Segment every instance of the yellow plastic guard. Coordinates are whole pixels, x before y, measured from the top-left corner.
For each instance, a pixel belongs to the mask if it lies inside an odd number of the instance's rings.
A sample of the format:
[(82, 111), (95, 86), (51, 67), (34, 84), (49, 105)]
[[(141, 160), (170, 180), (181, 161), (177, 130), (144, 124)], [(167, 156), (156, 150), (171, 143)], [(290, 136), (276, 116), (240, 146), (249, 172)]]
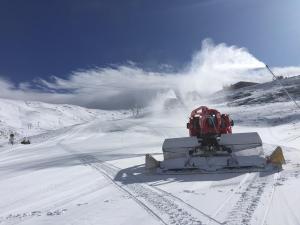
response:
[(276, 165), (281, 166), (281, 165), (286, 163), (283, 154), (282, 148), (279, 145), (272, 153), (269, 157), (269, 162)]
[(146, 154), (145, 159), (145, 165), (146, 169), (150, 170), (159, 167), (159, 161), (157, 161), (154, 157), (149, 154)]

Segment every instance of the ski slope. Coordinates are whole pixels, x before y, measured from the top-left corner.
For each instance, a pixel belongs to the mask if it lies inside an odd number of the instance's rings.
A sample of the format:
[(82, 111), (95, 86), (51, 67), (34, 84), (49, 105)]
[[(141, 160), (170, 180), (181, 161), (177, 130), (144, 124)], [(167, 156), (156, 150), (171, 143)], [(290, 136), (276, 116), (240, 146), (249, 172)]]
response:
[(85, 123), (101, 116), (102, 119), (111, 118), (116, 118), (124, 112), (110, 112), (98, 110), (88, 109), (73, 105), (60, 104), (49, 104), (40, 102), (11, 100), (0, 98), (0, 143), (6, 143), (10, 133), (14, 133), (17, 139), (18, 140), (27, 137), (39, 134), (45, 134), (49, 135), (49, 131), (54, 131), (77, 124)]
[[(300, 127), (299, 112), (294, 111), (292, 103), (287, 102), (232, 106), (216, 103), (210, 106), (231, 114), (236, 123), (233, 132), (258, 131), (263, 140), (266, 153), (270, 152), (278, 145), (282, 145), (287, 162), (283, 171), (221, 174), (165, 175), (146, 174), (143, 166), (145, 153), (160, 153), (162, 143), (165, 138), (187, 136), (185, 125), (190, 109), (184, 108), (171, 111), (153, 112), (146, 112), (135, 118), (128, 112), (91, 110), (74, 106), (39, 103), (31, 103), (1, 99), (1, 129), (17, 132), (21, 136), (26, 130), (33, 144), (24, 146), (19, 144), (12, 146), (7, 144), (3, 135), (0, 152), (0, 224), (20, 224), (24, 225), (53, 224), (103, 224), (107, 225), (126, 224), (148, 224), (152, 225), (167, 224), (181, 225), (202, 224), (264, 224), (269, 225), (300, 224), (299, 192), (300, 180)], [(41, 125), (28, 130), (28, 122), (36, 125), (39, 120)]]

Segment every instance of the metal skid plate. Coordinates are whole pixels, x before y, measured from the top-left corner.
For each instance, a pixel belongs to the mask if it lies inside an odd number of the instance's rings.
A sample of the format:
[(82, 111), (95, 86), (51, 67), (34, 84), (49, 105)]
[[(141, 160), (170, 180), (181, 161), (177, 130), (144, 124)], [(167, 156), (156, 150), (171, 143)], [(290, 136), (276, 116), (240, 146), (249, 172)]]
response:
[(232, 168), (247, 168), (252, 167), (261, 168), (265, 167), (267, 163), (265, 158), (259, 155), (254, 155), (250, 156), (221, 156), (199, 157), (193, 157), (189, 158), (185, 157), (180, 158), (166, 159), (160, 163), (161, 169), (166, 170), (192, 169), (198, 169), (206, 171), (216, 171), (221, 169)]
[(194, 156), (190, 155), (189, 151), (201, 146), (201, 145), (196, 137), (177, 138), (171, 139), (166, 139), (163, 145), (164, 160), (160, 164), (161, 169), (166, 170), (189, 169), (198, 169), (206, 171), (216, 171), (221, 169), (251, 167), (261, 168), (265, 167), (267, 163), (264, 154), (262, 147), (262, 142), (257, 132), (253, 132), (251, 133), (222, 134), (218, 141), (220, 145), (230, 148), (232, 152), (228, 155)]

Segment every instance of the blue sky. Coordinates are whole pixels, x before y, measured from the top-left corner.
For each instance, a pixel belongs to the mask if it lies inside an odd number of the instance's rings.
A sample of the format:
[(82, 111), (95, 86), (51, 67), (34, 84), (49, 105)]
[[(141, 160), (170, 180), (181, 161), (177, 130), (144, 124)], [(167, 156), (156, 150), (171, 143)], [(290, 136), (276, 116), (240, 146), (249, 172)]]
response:
[(47, 0), (0, 0), (0, 76), (15, 82), (29, 81), (38, 77), (45, 79), (52, 75), (64, 78), (69, 76), (72, 71), (112, 65), (121, 65), (133, 60), (140, 67), (155, 71), (165, 64), (171, 65), (175, 70), (180, 69), (190, 61), (194, 53), (200, 49), (202, 40), (209, 37), (216, 43), (223, 43), (247, 48), (249, 52), (259, 59), (273, 66), (300, 66), (300, 0), (294, 0), (191, 0), (162, 0), (158, 1), (150, 0)]

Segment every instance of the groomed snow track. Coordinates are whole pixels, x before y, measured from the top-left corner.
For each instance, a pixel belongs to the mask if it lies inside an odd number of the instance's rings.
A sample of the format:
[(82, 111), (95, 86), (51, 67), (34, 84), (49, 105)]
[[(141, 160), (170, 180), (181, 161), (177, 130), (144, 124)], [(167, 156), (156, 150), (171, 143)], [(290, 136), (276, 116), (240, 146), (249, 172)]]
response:
[(102, 161), (95, 157), (91, 155), (87, 154), (80, 154), (63, 145), (61, 145), (65, 150), (74, 155), (84, 164), (90, 166), (102, 174), (121, 190), (127, 194), (150, 214), (158, 220), (163, 224), (182, 225), (191, 225), (214, 224), (223, 224), (197, 209), (180, 199), (167, 192), (164, 191), (146, 184), (137, 183), (133, 183), (124, 185), (119, 182), (115, 181), (114, 178), (121, 169)]
[[(271, 176), (259, 176), (259, 173), (255, 173), (253, 177), (248, 181), (248, 185), (245, 185), (240, 192), (239, 191), (240, 196), (238, 200), (232, 208), (232, 209), (229, 213), (225, 222), (226, 225), (239, 225), (241, 224), (246, 225), (251, 224), (252, 217), (257, 207), (260, 202), (260, 200), (266, 189), (266, 188), (274, 185), (274, 177), (270, 175)], [(265, 210), (268, 211), (268, 204)]]

